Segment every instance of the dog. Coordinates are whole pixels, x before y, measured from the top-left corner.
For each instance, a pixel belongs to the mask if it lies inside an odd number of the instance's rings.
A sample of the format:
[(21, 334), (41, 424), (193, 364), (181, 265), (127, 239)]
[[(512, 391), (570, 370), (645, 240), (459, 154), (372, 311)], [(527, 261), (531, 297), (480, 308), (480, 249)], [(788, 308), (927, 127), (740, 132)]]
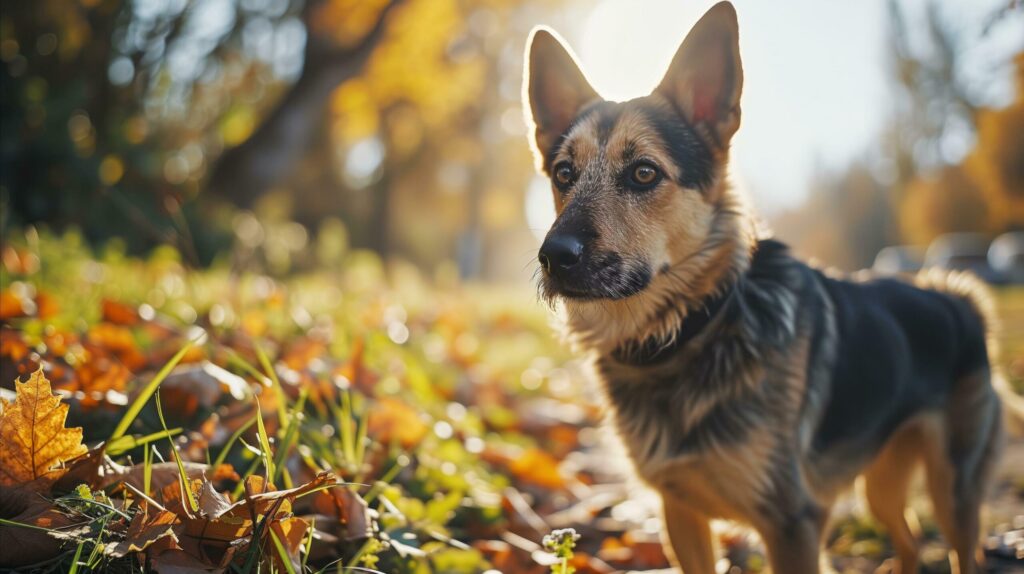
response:
[(649, 95), (624, 102), (604, 101), (589, 84), (566, 45), (549, 28), (535, 28), (528, 43), (523, 98), (538, 169), (550, 179), (557, 216), (538, 253), (540, 296), (559, 309), (571, 346), (591, 359), (609, 406), (610, 418), (640, 478), (662, 495), (667, 555), (686, 574), (715, 574), (711, 519), (745, 522), (761, 535), (774, 573), (813, 574), (828, 566), (821, 548), (833, 502), (861, 476), (868, 505), (891, 536), (896, 553), (891, 570), (905, 574), (918, 571), (918, 545), (904, 514), (912, 473), (923, 465), (938, 524), (948, 543), (954, 573), (978, 573), (980, 507), (1003, 441), (1000, 389), (1006, 389), (995, 367), (994, 312), (984, 284), (965, 273), (929, 271), (914, 277), (840, 277), (800, 262), (783, 243), (763, 236), (742, 197), (726, 182), (730, 140), (740, 127), (742, 78), (736, 11), (725, 1), (712, 7), (687, 34), (659, 85)]

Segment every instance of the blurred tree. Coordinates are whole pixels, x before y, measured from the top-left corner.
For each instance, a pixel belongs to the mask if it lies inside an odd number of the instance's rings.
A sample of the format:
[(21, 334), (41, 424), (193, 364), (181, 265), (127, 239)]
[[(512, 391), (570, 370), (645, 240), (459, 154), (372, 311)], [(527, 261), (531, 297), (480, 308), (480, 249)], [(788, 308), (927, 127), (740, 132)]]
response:
[(386, 17), (401, 0), (391, 0), (378, 7), (379, 2), (341, 2), (326, 0), (309, 0), (302, 9), (301, 19), (307, 30), (302, 69), (298, 78), (278, 101), (251, 135), (238, 146), (228, 149), (216, 163), (209, 180), (209, 189), (225, 196), (238, 206), (247, 207), (290, 173), (299, 159), (306, 153), (318, 130), (328, 100), (339, 84), (358, 75), (384, 35)]
[(897, 88), (896, 108), (886, 141), (886, 152), (896, 169), (894, 192), (902, 212), (900, 217), (904, 240), (924, 244), (944, 233), (959, 231), (979, 231), (993, 233), (1024, 224), (1024, 210), (1020, 199), (1024, 183), (1021, 171), (1023, 149), (1024, 83), (1021, 79), (1024, 55), (1017, 54), (1017, 86), (1015, 102), (1005, 109), (994, 110), (984, 105), (986, 83), (971, 75), (964, 56), (996, 27), (1018, 17), (1008, 5), (998, 5), (975, 36), (962, 23), (944, 19), (938, 1), (925, 4), (926, 48), (912, 49), (913, 37), (900, 3), (890, 0), (890, 42)]
[(240, 218), (215, 198), (315, 227), (324, 217), (339, 216), (350, 229), (353, 246), (406, 255), (431, 265), (461, 250), (468, 275), (477, 272), (488, 225), (508, 226), (521, 217), (521, 190), (531, 173), (522, 142), (518, 105), (522, 40), (550, 3), (531, 0), (48, 0), (13, 4), (0, 14), (0, 48), (3, 133), (0, 137), (0, 225), (44, 224), (81, 227), (88, 239), (99, 242), (120, 235), (136, 253), (158, 243), (173, 243), (193, 262), (206, 262), (231, 242), (278, 240), (269, 230), (253, 232), (250, 218)]
[(943, 167), (916, 178), (908, 184), (904, 196), (900, 217), (902, 236), (905, 242), (920, 245), (927, 245), (936, 237), (945, 233), (989, 230), (989, 209), (975, 182), (967, 171), (958, 165)]
[(921, 42), (912, 42), (919, 27), (908, 24), (903, 3), (898, 0), (888, 0), (889, 26), (888, 40), (894, 86), (893, 115), (885, 137), (885, 151), (895, 166), (897, 191), (920, 173), (960, 160), (957, 154), (965, 151), (963, 144), (973, 136), (979, 97), (962, 70), (962, 57), (967, 39), (961, 30), (943, 18), (941, 4), (930, 0), (924, 6), (924, 34)]
[(989, 206), (990, 221), (989, 226), (993, 231), (1018, 230), (1024, 229), (1024, 52), (1016, 54), (1016, 98), (1010, 105), (1001, 109), (982, 108), (978, 113), (978, 133), (977, 144), (964, 163), (964, 168), (972, 175)]
[(93, 242), (121, 236), (135, 252), (158, 243), (173, 243), (194, 263), (208, 261), (228, 240), (215, 212), (194, 203), (210, 160), (225, 145), (244, 140), (252, 130), (252, 118), (266, 95), (301, 69), (304, 29), (292, 2), (247, 0), (225, 2), (77, 0), (11, 3), (0, 15), (0, 117), (3, 125), (0, 188), (4, 225), (44, 222), (58, 227), (79, 226)]
[(812, 184), (808, 201), (799, 208), (781, 215), (773, 223), (780, 236), (791, 243), (802, 256), (814, 258), (833, 266), (848, 270), (855, 270), (870, 265), (879, 249), (893, 243), (897, 239), (895, 216), (891, 205), (888, 187), (879, 182), (866, 160), (858, 160), (839, 173), (821, 173)]
[(1024, 85), (1024, 55), (1017, 55), (1017, 93), (1014, 103), (1000, 110), (985, 106), (987, 82), (979, 81), (977, 66), (968, 66), (964, 56), (997, 27), (1017, 25), (1021, 15), (1004, 4), (997, 7), (976, 34), (962, 22), (948, 19), (942, 10), (947, 6), (931, 0), (923, 4), (923, 27), (909, 24), (904, 1), (889, 0), (889, 42), (894, 90), (892, 117), (880, 137), (881, 146), (852, 163), (847, 169), (821, 175), (812, 186), (806, 204), (777, 218), (774, 226), (802, 252), (847, 269), (870, 265), (878, 248), (901, 242), (926, 244), (940, 234), (957, 231), (980, 231), (992, 233), (1024, 225), (1024, 173)]
[(1024, 66), (1024, 52), (1016, 56), (1016, 99), (1006, 107), (997, 109), (980, 107), (975, 110), (977, 136), (975, 144), (962, 162), (932, 170), (919, 175), (907, 185), (902, 206), (901, 220), (905, 237), (912, 242), (925, 244), (943, 233), (962, 231), (982, 231), (993, 235), (1007, 230), (1024, 228), (1024, 136)]

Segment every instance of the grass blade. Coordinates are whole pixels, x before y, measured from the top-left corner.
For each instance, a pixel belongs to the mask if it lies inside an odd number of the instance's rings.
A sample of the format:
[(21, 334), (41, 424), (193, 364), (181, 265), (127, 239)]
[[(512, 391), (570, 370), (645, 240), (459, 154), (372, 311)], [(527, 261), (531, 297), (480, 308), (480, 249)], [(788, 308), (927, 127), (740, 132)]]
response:
[(84, 547), (85, 541), (79, 543), (76, 550), (73, 560), (72, 564), (68, 571), (68, 574), (76, 574), (78, 570), (79, 565), (79, 561)]
[(131, 424), (135, 419), (166, 377), (194, 345), (194, 341), (189, 341), (171, 359), (144, 388), (136, 399), (128, 409), (110, 437), (107, 441), (114, 441), (124, 436)]
[(215, 469), (224, 462), (232, 446), (241, 436), (245, 432), (255, 424), (258, 416), (254, 416), (233, 433), (225, 443), (217, 457), (211, 465)]
[(257, 398), (256, 402), (257, 412), (257, 427), (261, 450), (263, 451), (262, 458), (265, 466), (267, 482), (272, 482), (272, 479), (275, 475), (272, 450), (271, 450), (268, 436), (263, 421), (259, 402)]
[(316, 518), (313, 516), (310, 521), (309, 535), (306, 540), (304, 546), (304, 553), (301, 562), (301, 568), (302, 572), (307, 572), (307, 562), (310, 555), (315, 529)]
[(277, 411), (280, 420), (278, 434), (280, 435), (286, 430), (287, 422), (287, 398), (276, 372), (268, 357), (258, 342), (254, 341), (254, 346), (259, 360), (266, 374), (271, 380), (274, 391), (277, 395)]
[(302, 412), (308, 392), (304, 389), (291, 413), (289, 425), (284, 437), (280, 443), (274, 462), (276, 473), (271, 482), (276, 483), (278, 477), (285, 465), (285, 458), (298, 439), (301, 425)]
[(150, 491), (152, 474), (152, 452), (154, 447), (148, 445), (144, 452), (143, 486), (143, 492), (148, 496)]
[(167, 431), (160, 431), (139, 437), (128, 435), (123, 436), (108, 443), (106, 447), (106, 453), (112, 456), (116, 456), (133, 449), (167, 437), (175, 436), (183, 432), (182, 428), (178, 427)]
[[(199, 507), (191, 487), (191, 482), (185, 469), (177, 448), (172, 438), (168, 437), (168, 440), (171, 446), (171, 452), (178, 468), (180, 484), (184, 498), (187, 501), (192, 512), (197, 512)], [(155, 402), (158, 415), (161, 424), (166, 433), (167, 428), (161, 405), (160, 396), (158, 392), (155, 396)]]
[(284, 546), (271, 527), (269, 531), (272, 540), (277, 550), (281, 560), (289, 574), (296, 574), (290, 559)]

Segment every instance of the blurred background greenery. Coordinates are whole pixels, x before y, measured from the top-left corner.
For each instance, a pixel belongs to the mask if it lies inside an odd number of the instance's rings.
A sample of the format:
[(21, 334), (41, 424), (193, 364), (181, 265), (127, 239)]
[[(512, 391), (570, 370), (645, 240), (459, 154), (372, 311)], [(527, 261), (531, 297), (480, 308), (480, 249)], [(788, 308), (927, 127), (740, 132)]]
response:
[[(5, 238), (29, 225), (78, 230), (91, 245), (115, 240), (137, 255), (163, 244), (177, 247), (187, 265), (204, 266), (218, 259), (238, 267), (280, 274), (317, 265), (317, 249), (361, 248), (466, 278), (525, 283), (534, 251), (551, 215), (549, 192), (533, 173), (519, 99), (523, 43), (532, 25), (552, 23), (575, 45), (596, 86), (608, 96), (637, 95), (654, 82), (680, 39), (710, 1), (671, 0), (49, 0), (7, 3), (0, 16), (0, 121), (0, 230)], [(734, 151), (734, 181), (749, 193), (781, 237), (807, 255), (847, 269), (870, 265), (881, 247), (903, 243), (923, 246), (947, 232), (979, 231), (989, 238), (1024, 226), (1024, 18), (1016, 0), (895, 0), (853, 3), (761, 3), (738, 1), (747, 74), (744, 125)]]

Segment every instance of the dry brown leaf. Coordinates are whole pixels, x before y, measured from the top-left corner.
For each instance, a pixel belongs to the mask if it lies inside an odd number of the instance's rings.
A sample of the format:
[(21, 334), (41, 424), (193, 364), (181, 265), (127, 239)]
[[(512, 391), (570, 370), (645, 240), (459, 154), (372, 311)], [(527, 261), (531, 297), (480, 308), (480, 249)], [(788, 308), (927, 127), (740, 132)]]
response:
[(330, 518), (332, 522), (324, 524), (317, 522), (317, 529), (325, 530), (345, 540), (351, 540), (364, 539), (372, 535), (371, 525), (372, 521), (368, 505), (361, 496), (347, 487), (340, 487), (323, 490), (318, 492), (313, 496), (312, 507), (319, 514)]
[(64, 428), (69, 405), (61, 403), (59, 397), (53, 395), (50, 384), (40, 369), (33, 373), (27, 382), (16, 381), (16, 398), (13, 402), (2, 401), (3, 411), (0, 415), (0, 484), (15, 486), (31, 484), (33, 489), (44, 490), (66, 472), (63, 463), (86, 453), (87, 449), (82, 443), (82, 428)]
[[(298, 572), (302, 571), (301, 562), (301, 549), (310, 527), (309, 523), (302, 519), (295, 517), (290, 517), (282, 520), (276, 520), (270, 523), (270, 527), (284, 548), (290, 562), (292, 571)], [(285, 570), (282, 558), (276, 553), (272, 553), (273, 560), (278, 563), (280, 572)]]
[(168, 537), (177, 542), (177, 537), (174, 528), (179, 522), (178, 516), (170, 511), (158, 510), (151, 514), (147, 509), (137, 513), (130, 524), (124, 541), (114, 545), (110, 545), (105, 548), (105, 553), (110, 556), (117, 557), (122, 557), (131, 552), (142, 551), (162, 538)]
[(85, 454), (70, 460), (65, 461), (66, 471), (62, 476), (51, 485), (51, 493), (65, 493), (70, 492), (80, 485), (85, 484), (95, 491), (103, 487), (102, 482), (103, 474), (107, 469), (103, 467), (107, 459), (105, 455), (105, 445), (103, 444), (90, 450)]
[[(24, 566), (52, 558), (61, 552), (65, 542), (56, 538), (45, 531), (34, 528), (6, 525), (0, 525), (0, 569)], [(23, 489), (0, 486), (0, 517), (22, 524), (61, 531), (75, 527), (75, 523), (66, 515), (60, 512), (52, 503), (36, 493), (27, 494)]]
[[(92, 490), (100, 490), (120, 484), (127, 484), (141, 491), (144, 483), (145, 465), (124, 466), (116, 463), (105, 455), (105, 445), (100, 445), (82, 456), (66, 461), (67, 471), (52, 487), (52, 492), (69, 492), (80, 484), (87, 484)], [(205, 479), (215, 482), (227, 480), (240, 480), (231, 465), (223, 464), (215, 468), (205, 464), (186, 461), (183, 465), (190, 479)], [(179, 470), (175, 462), (150, 464), (150, 493), (159, 492), (166, 486), (179, 484)]]

